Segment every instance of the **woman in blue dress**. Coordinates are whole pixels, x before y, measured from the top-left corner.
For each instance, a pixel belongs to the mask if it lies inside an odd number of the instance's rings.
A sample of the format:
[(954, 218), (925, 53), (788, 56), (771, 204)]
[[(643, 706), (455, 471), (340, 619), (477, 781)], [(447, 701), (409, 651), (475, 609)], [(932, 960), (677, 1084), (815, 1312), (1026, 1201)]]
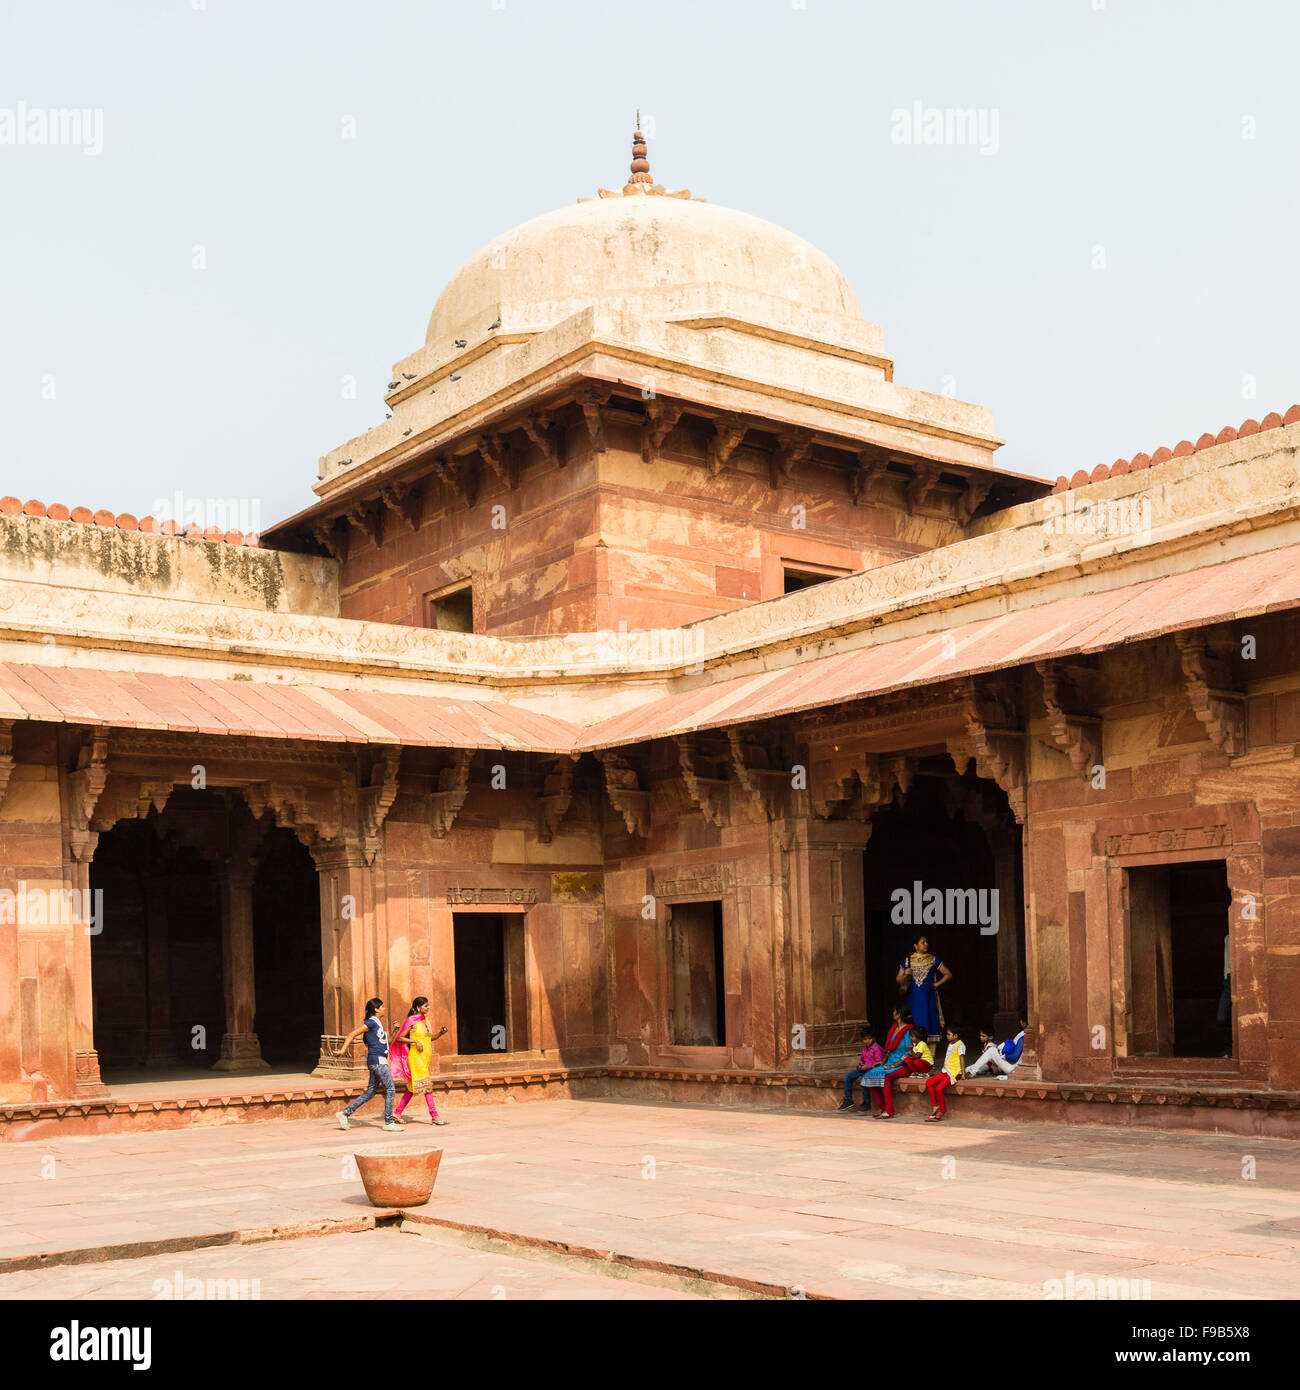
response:
[(953, 977), (941, 960), (930, 953), (928, 940), (924, 935), (915, 941), (913, 953), (901, 963), (896, 979), (905, 992), (907, 1005), (917, 1026), (921, 1027), (931, 1040), (938, 1039), (943, 1021), (937, 990)]

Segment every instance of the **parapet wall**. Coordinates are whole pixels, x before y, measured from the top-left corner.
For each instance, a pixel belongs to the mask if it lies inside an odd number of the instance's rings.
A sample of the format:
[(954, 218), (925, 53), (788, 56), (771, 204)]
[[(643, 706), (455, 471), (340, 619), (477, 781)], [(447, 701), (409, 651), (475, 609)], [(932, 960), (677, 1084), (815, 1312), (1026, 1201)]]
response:
[(0, 513), (0, 580), (45, 585), (67, 590), (87, 590), (229, 606), (241, 609), (325, 617), (338, 615), (338, 562), (324, 557), (304, 556), (216, 540), (20, 514)]

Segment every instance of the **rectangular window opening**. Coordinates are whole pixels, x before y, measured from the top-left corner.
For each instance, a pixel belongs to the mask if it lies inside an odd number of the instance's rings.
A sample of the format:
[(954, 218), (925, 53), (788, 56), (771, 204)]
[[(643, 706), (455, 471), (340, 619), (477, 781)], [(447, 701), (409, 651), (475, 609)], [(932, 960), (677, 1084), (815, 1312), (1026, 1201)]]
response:
[(472, 585), (466, 584), (460, 587), (437, 594), (425, 595), (425, 626), (439, 630), (468, 633), (475, 631)]

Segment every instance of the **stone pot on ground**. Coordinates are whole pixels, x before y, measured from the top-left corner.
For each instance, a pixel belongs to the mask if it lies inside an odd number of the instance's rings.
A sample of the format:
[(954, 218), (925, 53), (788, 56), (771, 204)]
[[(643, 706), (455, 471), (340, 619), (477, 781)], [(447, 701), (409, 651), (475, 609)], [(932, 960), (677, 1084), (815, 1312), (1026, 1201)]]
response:
[(372, 1205), (379, 1207), (405, 1207), (422, 1205), (428, 1202), (433, 1189), (443, 1151), (440, 1147), (407, 1145), (398, 1147), (374, 1147), (356, 1151), (355, 1157), (366, 1194)]

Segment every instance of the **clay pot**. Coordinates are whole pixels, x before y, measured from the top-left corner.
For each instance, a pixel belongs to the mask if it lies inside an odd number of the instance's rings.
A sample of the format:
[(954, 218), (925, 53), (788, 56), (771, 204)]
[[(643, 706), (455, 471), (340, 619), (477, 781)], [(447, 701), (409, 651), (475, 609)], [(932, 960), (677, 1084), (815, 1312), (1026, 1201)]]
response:
[(356, 1151), (354, 1155), (367, 1197), (376, 1207), (397, 1208), (423, 1205), (428, 1202), (434, 1186), (443, 1151), (440, 1147), (407, 1145), (400, 1147), (372, 1148)]

